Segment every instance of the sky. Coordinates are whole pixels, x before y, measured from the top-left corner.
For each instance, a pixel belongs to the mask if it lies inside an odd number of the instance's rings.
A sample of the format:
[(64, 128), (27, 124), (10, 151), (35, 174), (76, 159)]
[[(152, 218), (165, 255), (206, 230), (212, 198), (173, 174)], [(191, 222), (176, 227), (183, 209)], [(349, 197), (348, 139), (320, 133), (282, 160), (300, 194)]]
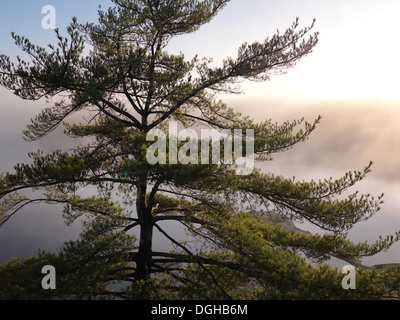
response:
[[(308, 26), (316, 19), (314, 30), (319, 32), (319, 43), (312, 53), (303, 59), (285, 75), (271, 77), (271, 81), (260, 83), (243, 82), (244, 95), (222, 97), (232, 107), (259, 120), (272, 119), (279, 122), (305, 117), (307, 121), (312, 121), (320, 114), (323, 120), (309, 141), (298, 146), (294, 150), (276, 156), (274, 161), (266, 165), (265, 169), (289, 176), (295, 175), (301, 179), (317, 179), (331, 176), (338, 177), (348, 170), (361, 170), (372, 159), (375, 163), (372, 174), (359, 188), (377, 195), (387, 193), (386, 203), (382, 216), (354, 234), (354, 238), (374, 238), (381, 233), (398, 231), (400, 227), (400, 160), (400, 92), (399, 88), (400, 60), (398, 56), (400, 49), (398, 16), (400, 12), (400, 1), (396, 0), (232, 0), (215, 19), (195, 33), (171, 40), (168, 50), (173, 53), (183, 52), (188, 59), (194, 56), (212, 58), (217, 66), (227, 56), (236, 57), (238, 47), (245, 42), (264, 41), (266, 37), (271, 37), (278, 29), (283, 32), (299, 17), (302, 28)], [(13, 43), (10, 32), (25, 36), (36, 44), (44, 46), (55, 41), (54, 31), (42, 29), (42, 8), (46, 5), (53, 5), (56, 10), (56, 24), (62, 32), (75, 15), (79, 22), (96, 22), (98, 5), (106, 9), (112, 2), (108, 0), (0, 0), (0, 53), (14, 57), (20, 53)], [(0, 171), (11, 171), (14, 163), (27, 161), (26, 153), (40, 148), (47, 151), (69, 142), (59, 134), (33, 144), (22, 141), (22, 133), (31, 118), (48, 105), (43, 101), (34, 102), (21, 100), (10, 92), (0, 87)], [(47, 249), (57, 234), (60, 241), (76, 234), (80, 229), (63, 229), (58, 215), (50, 209), (37, 208), (23, 214), (10, 223), (9, 229), (0, 230), (0, 258), (24, 253), (28, 242), (35, 244), (30, 247), (44, 245)], [(59, 226), (46, 233), (35, 232), (44, 228), (39, 218), (24, 226), (23, 220), (32, 216), (31, 211), (44, 219), (50, 230), (53, 225)], [(386, 260), (400, 259), (400, 249), (396, 249)], [(15, 242), (5, 244), (11, 238)], [(17, 234), (26, 235), (18, 239)]]
[[(305, 59), (285, 77), (278, 77), (267, 86), (249, 86), (247, 93), (254, 95), (264, 94), (270, 96), (301, 98), (371, 98), (400, 99), (400, 92), (397, 88), (397, 76), (400, 70), (400, 62), (397, 58), (400, 45), (397, 40), (398, 24), (397, 19), (400, 9), (400, 2), (395, 0), (346, 0), (296, 0), (283, 0), (279, 1), (263, 0), (232, 0), (225, 9), (211, 22), (195, 34), (181, 37), (171, 42), (172, 51), (181, 51), (189, 56), (196, 54), (207, 57), (214, 57), (217, 62), (228, 56), (235, 56), (238, 47), (244, 42), (262, 41), (278, 29), (282, 31), (289, 27), (296, 17), (300, 18), (301, 26), (308, 26), (314, 19), (318, 19), (314, 30), (320, 32), (320, 42), (313, 53)], [(61, 0), (1, 0), (0, 5), (0, 47), (2, 52), (10, 55), (19, 54), (10, 36), (11, 31), (27, 37), (35, 43), (45, 45), (54, 41), (53, 31), (43, 29), (41, 23), (44, 16), (41, 11), (44, 5), (52, 5), (56, 8), (57, 27), (63, 30), (75, 15), (80, 22), (96, 21), (98, 5), (106, 8), (111, 4), (110, 0), (65, 1)]]

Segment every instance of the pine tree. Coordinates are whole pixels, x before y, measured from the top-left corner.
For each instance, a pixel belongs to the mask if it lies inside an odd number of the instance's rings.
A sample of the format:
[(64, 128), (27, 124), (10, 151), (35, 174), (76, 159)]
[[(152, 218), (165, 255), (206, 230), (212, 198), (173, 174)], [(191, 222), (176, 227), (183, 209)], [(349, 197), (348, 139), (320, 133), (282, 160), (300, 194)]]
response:
[[(79, 240), (67, 242), (58, 254), (40, 252), (38, 257), (12, 260), (0, 267), (1, 298), (108, 298), (117, 296), (126, 299), (272, 299), (399, 298), (399, 267), (370, 268), (357, 267), (357, 291), (344, 291), (341, 286), (343, 276), (340, 271), (323, 263), (333, 256), (355, 264), (360, 257), (372, 255), (388, 248), (399, 239), (399, 234), (380, 239), (375, 243), (351, 243), (346, 234), (356, 223), (367, 220), (379, 210), (383, 198), (355, 194), (339, 197), (368, 174), (372, 165), (359, 172), (347, 172), (342, 178), (305, 182), (256, 170), (240, 175), (234, 162), (200, 164), (200, 149), (187, 164), (174, 162), (173, 146), (185, 151), (192, 150), (184, 139), (177, 141), (168, 136), (165, 161), (149, 164), (148, 152), (153, 143), (148, 137), (155, 129), (167, 132), (171, 121), (190, 128), (208, 128), (231, 133), (238, 138), (247, 138), (246, 130), (254, 130), (254, 156), (257, 161), (269, 161), (274, 153), (286, 151), (309, 137), (321, 119), (310, 123), (300, 120), (278, 124), (270, 120), (257, 122), (236, 112), (217, 97), (221, 93), (239, 94), (241, 80), (266, 81), (271, 75), (282, 74), (311, 52), (318, 42), (318, 33), (311, 33), (315, 23), (301, 29), (297, 20), (283, 33), (279, 32), (262, 42), (246, 43), (240, 47), (236, 58), (226, 58), (220, 67), (213, 67), (209, 60), (169, 54), (166, 47), (172, 38), (192, 33), (213, 19), (229, 0), (113, 0), (114, 6), (105, 11), (99, 10), (99, 23), (80, 24), (75, 17), (64, 35), (56, 28), (57, 45), (44, 48), (34, 45), (26, 38), (13, 34), (16, 45), (32, 58), (27, 62), (19, 58), (14, 63), (9, 56), (0, 55), (0, 84), (26, 100), (52, 99), (57, 101), (34, 118), (24, 133), (27, 140), (36, 141), (63, 125), (66, 134), (81, 143), (75, 150), (30, 153), (32, 163), (15, 165), (15, 172), (0, 175), (0, 222), (4, 229), (7, 221), (22, 208), (32, 203), (63, 204), (66, 223), (71, 223), (85, 215), (86, 225)], [(160, 225), (166, 221), (184, 226), (198, 242), (195, 248), (174, 238)], [(54, 292), (40, 290), (40, 268), (47, 263), (56, 266), (58, 289)], [(327, 233), (311, 234), (282, 227), (279, 221), (309, 221)], [(155, 252), (152, 247), (155, 229), (176, 247), (172, 252)], [(82, 189), (95, 186), (99, 192), (91, 197), (83, 197)], [(67, 123), (72, 114), (82, 115), (82, 123)], [(24, 195), (26, 189), (42, 193), (37, 198)], [(122, 281), (126, 284), (117, 290), (110, 288), (110, 284)], [(211, 141), (205, 140), (204, 145), (211, 146)]]

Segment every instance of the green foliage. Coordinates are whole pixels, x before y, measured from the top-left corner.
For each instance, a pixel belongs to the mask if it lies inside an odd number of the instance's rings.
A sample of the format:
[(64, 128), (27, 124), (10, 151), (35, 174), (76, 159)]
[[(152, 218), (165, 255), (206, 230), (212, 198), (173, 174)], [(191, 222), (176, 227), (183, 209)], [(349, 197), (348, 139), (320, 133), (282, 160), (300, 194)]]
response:
[(8, 262), (1, 265), (0, 268), (0, 284), (2, 288), (0, 292), (0, 300), (24, 300), (43, 299), (50, 298), (46, 291), (42, 289), (41, 282), (44, 275), (40, 274), (42, 269), (48, 263), (54, 265), (57, 258), (51, 254), (46, 254), (39, 252), (38, 258), (14, 258)]
[[(115, 289), (120, 282), (133, 276), (134, 264), (130, 259), (131, 252), (135, 249), (134, 243), (135, 239), (122, 231), (118, 231), (121, 225), (123, 218), (99, 216), (96, 220), (86, 226), (79, 240), (66, 242), (57, 254), (40, 252), (37, 258), (15, 259), (2, 265), (0, 271), (2, 289), (0, 295), (0, 299), (22, 299), (26, 300), (39, 299), (98, 299), (103, 298), (112, 299), (119, 296)], [(56, 290), (43, 290), (41, 283), (44, 276), (41, 271), (45, 265), (53, 265), (56, 270)]]
[[(357, 264), (357, 290), (346, 291), (341, 288), (342, 273), (325, 263), (331, 256), (353, 263), (387, 249), (399, 239), (400, 232), (386, 238), (381, 237), (374, 243), (353, 243), (347, 239), (347, 231), (379, 212), (383, 197), (344, 193), (368, 175), (372, 164), (360, 171), (346, 173), (342, 178), (313, 181), (299, 181), (256, 170), (246, 176), (237, 176), (233, 164), (214, 165), (148, 164), (145, 153), (151, 144), (145, 137), (151, 129), (168, 129), (168, 121), (173, 120), (186, 127), (223, 129), (255, 129), (254, 148), (256, 159), (262, 161), (271, 160), (274, 153), (286, 151), (308, 138), (322, 118), (308, 123), (302, 119), (279, 124), (269, 120), (256, 121), (234, 111), (218, 98), (218, 93), (240, 94), (239, 83), (244, 80), (265, 81), (272, 75), (283, 73), (312, 51), (318, 41), (318, 33), (311, 34), (315, 22), (300, 30), (298, 18), (285, 32), (279, 32), (264, 41), (241, 45), (236, 58), (228, 58), (217, 68), (210, 61), (196, 57), (188, 61), (183, 54), (173, 55), (166, 51), (169, 40), (177, 36), (194, 32), (214, 18), (229, 1), (225, 0), (184, 1), (178, 0), (113, 0), (114, 6), (105, 11), (99, 10), (99, 24), (79, 24), (74, 17), (65, 37), (56, 29), (57, 44), (43, 48), (34, 45), (26, 38), (13, 34), (14, 41), (32, 60), (28, 62), (0, 55), (0, 84), (24, 99), (57, 98), (52, 106), (46, 108), (32, 120), (24, 133), (27, 140), (35, 141), (64, 125), (65, 134), (80, 141), (75, 150), (30, 153), (31, 164), (16, 164), (14, 172), (0, 175), (0, 227), (7, 227), (6, 222), (21, 209), (32, 203), (64, 204), (64, 220), (69, 224), (84, 216), (85, 224), (80, 239), (65, 243), (58, 253), (40, 253), (36, 258), (14, 259), (0, 266), (0, 299), (341, 299), (399, 299), (399, 266), (367, 269)], [(52, 264), (57, 269), (57, 291), (41, 289), (41, 267)], [(321, 228), (322, 234), (310, 234), (282, 227), (278, 222), (283, 219), (298, 222), (308, 221)], [(184, 227), (191, 236), (191, 243), (179, 241), (162, 228), (165, 221)], [(175, 247), (171, 252), (155, 252), (152, 245), (155, 229)], [(67, 123), (71, 115), (82, 116), (82, 123)], [(35, 190), (34, 196), (24, 195), (25, 190)], [(136, 230), (139, 240), (136, 247), (133, 234)]]

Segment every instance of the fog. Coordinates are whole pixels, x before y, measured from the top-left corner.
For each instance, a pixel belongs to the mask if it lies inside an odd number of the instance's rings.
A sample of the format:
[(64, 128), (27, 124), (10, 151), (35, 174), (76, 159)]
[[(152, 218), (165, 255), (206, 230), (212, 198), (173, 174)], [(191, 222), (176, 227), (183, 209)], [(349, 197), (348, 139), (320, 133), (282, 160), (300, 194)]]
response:
[[(378, 196), (384, 193), (384, 204), (381, 210), (372, 218), (366, 222), (358, 224), (349, 233), (349, 238), (355, 241), (367, 241), (374, 242), (380, 235), (387, 236), (400, 230), (400, 139), (399, 131), (400, 115), (399, 102), (381, 99), (363, 100), (339, 100), (303, 102), (285, 102), (253, 98), (237, 98), (231, 104), (237, 109), (248, 115), (260, 120), (265, 120), (270, 118), (279, 122), (304, 118), (310, 123), (320, 115), (323, 117), (320, 123), (307, 141), (297, 144), (292, 150), (274, 155), (274, 161), (264, 163), (259, 166), (264, 172), (272, 172), (288, 177), (295, 177), (299, 180), (321, 179), (330, 177), (341, 178), (346, 171), (362, 170), (370, 161), (374, 162), (371, 173), (362, 181), (349, 190)], [(387, 252), (383, 252), (373, 257), (364, 258), (363, 262), (367, 265), (400, 262), (400, 244), (396, 244)], [(304, 223), (300, 228), (320, 233), (321, 230)]]
[[(273, 161), (258, 165), (266, 172), (272, 172), (289, 177), (295, 176), (299, 180), (307, 180), (333, 177), (338, 178), (348, 171), (361, 170), (371, 161), (375, 161), (372, 170), (366, 179), (351, 189), (377, 196), (385, 192), (385, 202), (379, 214), (370, 220), (355, 227), (349, 234), (350, 238), (355, 241), (375, 241), (379, 235), (388, 235), (400, 230), (400, 217), (399, 213), (400, 203), (400, 139), (399, 135), (400, 109), (397, 102), (385, 100), (346, 100), (314, 101), (310, 102), (274, 100), (242, 96), (237, 96), (226, 99), (230, 106), (260, 121), (270, 119), (279, 122), (303, 118), (310, 123), (321, 114), (322, 120), (308, 140), (295, 146), (292, 150), (275, 155)], [(16, 256), (36, 255), (38, 248), (55, 252), (65, 240), (76, 239), (81, 229), (80, 220), (69, 228), (63, 223), (62, 210), (60, 206), (38, 205), (26, 208), (12, 218), (0, 231), (0, 263)], [(72, 148), (76, 142), (64, 136), (62, 128), (36, 143), (25, 142), (22, 138), (22, 132), (30, 117), (38, 108), (37, 104), (27, 109), (23, 101), (21, 110), (30, 110), (25, 113), (6, 115), (7, 121), (3, 116), (0, 138), (1, 153), (0, 160), (0, 172), (11, 171), (14, 164), (27, 161), (27, 152), (41, 149), (47, 152), (60, 148), (65, 149)], [(363, 260), (367, 264), (374, 264), (400, 262), (400, 245), (396, 245), (388, 252)], [(169, 246), (161, 234), (156, 233), (154, 250), (162, 250)], [(183, 230), (177, 229), (175, 225), (165, 225), (167, 229), (178, 234), (182, 240), (185, 236)], [(317, 232), (318, 230), (307, 224), (303, 224), (298, 227)]]

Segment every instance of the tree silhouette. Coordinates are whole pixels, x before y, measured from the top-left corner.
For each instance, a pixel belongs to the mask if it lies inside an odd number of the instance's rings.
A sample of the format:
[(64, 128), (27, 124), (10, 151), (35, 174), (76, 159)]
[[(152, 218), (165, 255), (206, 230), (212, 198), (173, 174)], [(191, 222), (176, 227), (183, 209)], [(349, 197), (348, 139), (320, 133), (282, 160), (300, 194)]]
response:
[[(151, 164), (146, 160), (149, 147), (148, 134), (156, 129), (167, 131), (171, 120), (185, 127), (225, 130), (240, 138), (246, 138), (246, 130), (254, 130), (254, 154), (257, 161), (269, 161), (272, 154), (284, 151), (307, 139), (320, 120), (308, 123), (304, 119), (278, 124), (270, 120), (257, 122), (234, 111), (218, 98), (219, 93), (239, 93), (241, 80), (266, 81), (271, 75), (283, 73), (312, 51), (318, 41), (318, 33), (311, 33), (315, 23), (300, 29), (298, 19), (284, 33), (278, 32), (263, 42), (245, 43), (240, 47), (236, 58), (226, 58), (220, 67), (213, 67), (209, 60), (196, 57), (189, 61), (182, 55), (169, 54), (166, 49), (171, 38), (194, 32), (214, 18), (227, 4), (228, 0), (113, 0), (114, 6), (105, 11), (99, 10), (99, 24), (79, 24), (75, 17), (63, 37), (56, 28), (58, 43), (44, 48), (34, 45), (26, 38), (13, 34), (16, 45), (31, 57), (29, 63), (19, 58), (13, 63), (9, 56), (0, 55), (0, 84), (24, 99), (33, 100), (56, 97), (57, 101), (34, 118), (24, 133), (27, 140), (36, 141), (64, 124), (66, 134), (77, 139), (78, 148), (66, 152), (58, 151), (48, 154), (42, 152), (30, 153), (31, 164), (16, 164), (14, 173), (0, 175), (0, 221), (2, 225), (21, 209), (31, 203), (64, 204), (64, 216), (68, 224), (86, 214), (86, 224), (79, 240), (69, 242), (56, 254), (40, 252), (39, 257), (13, 260), (0, 267), (2, 298), (88, 298), (117, 296), (126, 299), (183, 298), (187, 299), (356, 298), (398, 297), (398, 266), (368, 269), (360, 267), (357, 272), (358, 291), (347, 291), (341, 288), (342, 273), (322, 262), (333, 256), (351, 262), (386, 249), (398, 240), (399, 234), (380, 239), (372, 244), (350, 242), (345, 233), (357, 223), (368, 219), (379, 210), (382, 199), (356, 193), (346, 197), (337, 197), (364, 178), (370, 170), (370, 164), (363, 171), (346, 173), (342, 178), (305, 182), (264, 173), (257, 169), (248, 174), (238, 176), (235, 163), (181, 164), (161, 163)], [(57, 290), (53, 292), (40, 289), (40, 269), (46, 263), (57, 268)], [(166, 221), (183, 225), (198, 242), (195, 247), (176, 239), (161, 224)], [(309, 221), (328, 232), (322, 235), (306, 233), (282, 226), (281, 221)], [(175, 246), (171, 252), (156, 252), (152, 249), (155, 229)], [(171, 142), (181, 148), (187, 140), (173, 141), (168, 137), (167, 160), (171, 160)], [(99, 192), (91, 197), (84, 197), (82, 190), (94, 186)], [(72, 114), (82, 115), (82, 122), (72, 124), (66, 122)], [(23, 195), (24, 189), (42, 193), (38, 198)], [(121, 281), (126, 284), (116, 289), (109, 286)]]

